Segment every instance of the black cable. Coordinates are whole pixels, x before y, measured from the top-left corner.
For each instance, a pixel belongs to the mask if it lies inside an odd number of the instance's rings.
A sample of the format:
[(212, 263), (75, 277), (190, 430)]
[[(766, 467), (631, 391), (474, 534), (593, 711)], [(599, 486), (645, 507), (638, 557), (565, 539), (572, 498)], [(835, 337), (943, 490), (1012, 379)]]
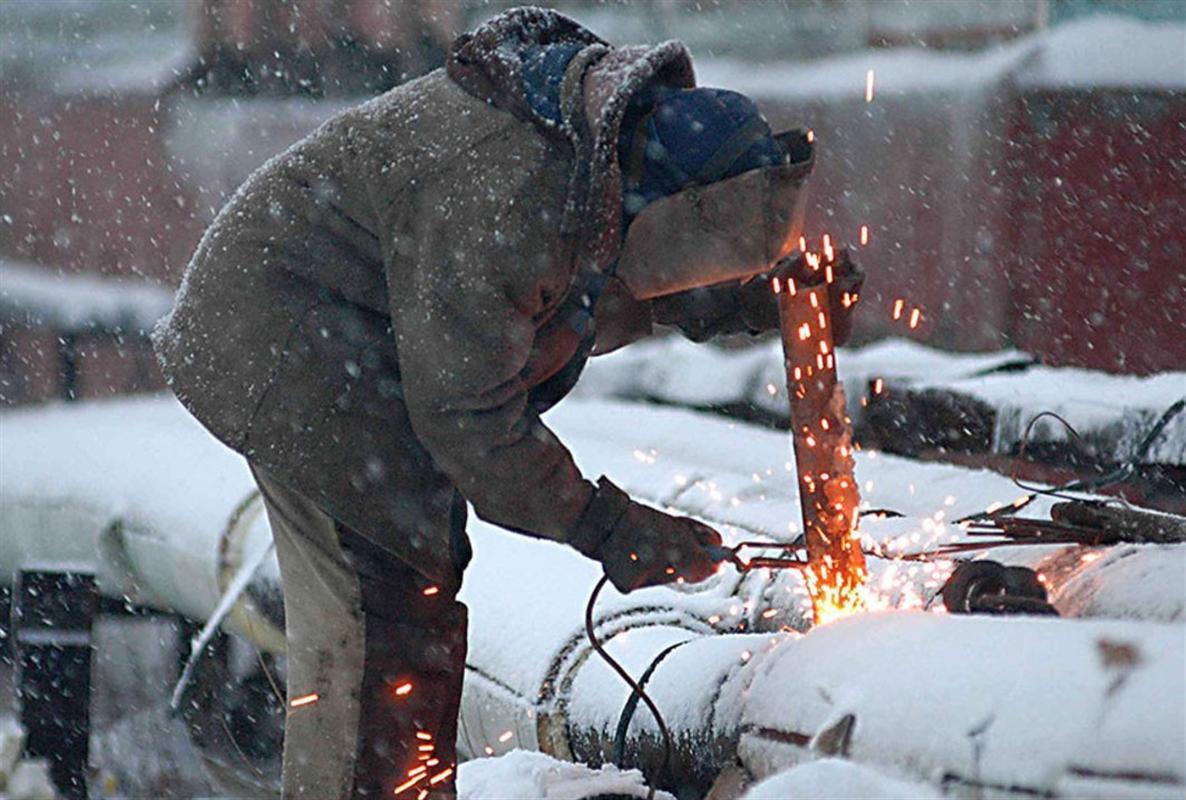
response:
[[(625, 762), (626, 739), (630, 723), (637, 709), (641, 696), (638, 692), (632, 692), (620, 715), (616, 730), (612, 754), (613, 762), (623, 769)], [(683, 640), (670, 645), (659, 653), (638, 680), (639, 685), (644, 688), (655, 671), (668, 655), (691, 640)]]
[[(1125, 479), (1135, 471), (1138, 463), (1144, 458), (1170, 422), (1186, 408), (1186, 396), (1169, 406), (1148, 431), (1128, 459), (1111, 471), (1096, 478), (1075, 480), (1049, 489), (1026, 484), (1014, 474), (1009, 477), (1014, 484), (1030, 494), (1022, 504), (1011, 507), (1007, 506), (1001, 510), (1011, 514), (1041, 495), (1052, 496), (1061, 499), (1074, 500), (1078, 498), (1065, 496), (1063, 492), (1092, 492), (1112, 485)], [(1054, 412), (1044, 410), (1030, 419), (1023, 434), (1017, 457), (1023, 460), (1035, 423), (1041, 418), (1050, 417), (1061, 423), (1076, 441), (1083, 441), (1081, 435), (1065, 418)], [(992, 515), (980, 511), (955, 520), (956, 523), (990, 520)]]
[[(596, 635), (594, 624), (594, 609), (600, 593), (608, 582), (608, 576), (603, 576), (597, 583), (590, 596), (586, 607), (585, 620), (586, 635), (593, 649), (623, 680), (645, 703), (655, 719), (663, 738), (663, 759), (656, 778), (661, 778), (667, 773), (673, 748), (673, 741), (669, 730), (657, 706), (645, 691), (623, 666), (606, 651)], [(647, 800), (654, 800), (656, 776), (648, 779), (648, 789)]]
[[(1052, 411), (1044, 411), (1037, 414), (1029, 420), (1023, 433), (1017, 457), (1024, 462), (1026, 453), (1034, 427), (1039, 420), (1047, 416), (1062, 424), (1076, 442), (1083, 442), (1082, 438), (1076, 429), (1062, 416)], [(1085, 481), (1074, 481), (1049, 489), (1040, 486), (1026, 484), (1014, 472), (1009, 478), (1013, 483), (1024, 491), (1030, 492), (1031, 496), (1042, 495), (1064, 500), (1073, 500), (1077, 499), (1062, 492), (1073, 491), (1081, 484), (1085, 484)], [(1125, 470), (1128, 465), (1123, 465), (1117, 472)]]
[[(1170, 422), (1186, 408), (1186, 396), (1169, 406), (1142, 439), (1128, 459), (1115, 469), (1095, 479), (1073, 481), (1051, 490), (1045, 490), (1035, 487), (1028, 487), (1013, 477), (1014, 483), (1024, 490), (1039, 494), (1059, 496), (1058, 492), (1075, 491), (1083, 492), (1101, 489), (1123, 480), (1134, 472), (1139, 462), (1144, 459), (1153, 445)], [(1059, 421), (1077, 440), (1082, 441), (1082, 437), (1066, 419), (1053, 412), (1045, 411), (1033, 417), (1028, 424), (1019, 451), (1019, 458), (1023, 458), (1033, 426), (1041, 417), (1048, 416)]]

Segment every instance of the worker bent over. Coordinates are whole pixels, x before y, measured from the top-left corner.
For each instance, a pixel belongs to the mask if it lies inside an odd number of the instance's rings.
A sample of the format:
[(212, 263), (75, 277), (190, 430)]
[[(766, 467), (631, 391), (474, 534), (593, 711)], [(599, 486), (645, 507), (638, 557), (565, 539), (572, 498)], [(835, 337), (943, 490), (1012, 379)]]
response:
[(453, 44), (446, 67), (339, 115), (253, 174), (216, 219), (195, 253), (172, 312), (154, 336), (169, 384), (198, 420), (248, 460), (267, 506), (283, 578), (287, 627), (289, 712), (283, 763), (283, 796), (317, 800), (361, 796), (453, 797), (456, 764), (455, 743), (466, 644), (466, 608), (455, 600), (470, 553), (465, 529), (467, 501), (482, 519), (528, 535), (564, 542), (600, 562), (618, 590), (706, 577), (717, 567), (707, 548), (721, 539), (707, 526), (636, 503), (605, 478), (588, 483), (539, 415), (568, 393), (587, 359), (648, 335), (655, 323), (673, 324), (697, 341), (722, 332), (759, 331), (777, 326), (777, 306), (765, 280), (747, 280), (771, 267), (797, 243), (803, 183), (811, 167), (811, 146), (797, 133), (774, 136), (752, 103), (738, 93), (695, 88), (690, 58), (680, 43), (615, 49), (559, 13), (521, 8), (498, 17)]

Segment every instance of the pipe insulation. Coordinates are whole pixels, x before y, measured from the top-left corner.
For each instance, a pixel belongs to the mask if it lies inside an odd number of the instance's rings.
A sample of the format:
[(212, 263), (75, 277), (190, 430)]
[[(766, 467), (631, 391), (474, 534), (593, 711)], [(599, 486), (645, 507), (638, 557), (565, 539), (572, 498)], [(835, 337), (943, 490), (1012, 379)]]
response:
[[(140, 398), (5, 412), (0, 419), (0, 584), (9, 584), (22, 568), (68, 568), (94, 572), (100, 593), (133, 606), (157, 609), (203, 622), (214, 610), (242, 565), (254, 560), (271, 545), (270, 530), (244, 459), (219, 444), (172, 399)], [(278, 568), (274, 556), (267, 558), (229, 613), (226, 628), (269, 652), (284, 652), (283, 617)]]
[(852, 617), (776, 643), (759, 658), (743, 712), (739, 756), (752, 775), (761, 778), (823, 754), (844, 756), (860, 762), (905, 770), (931, 782), (987, 788), (1011, 794), (1086, 798), (1181, 797), (1186, 786), (1186, 637), (1178, 624), (1020, 618), (968, 617), (917, 613), (889, 612)]

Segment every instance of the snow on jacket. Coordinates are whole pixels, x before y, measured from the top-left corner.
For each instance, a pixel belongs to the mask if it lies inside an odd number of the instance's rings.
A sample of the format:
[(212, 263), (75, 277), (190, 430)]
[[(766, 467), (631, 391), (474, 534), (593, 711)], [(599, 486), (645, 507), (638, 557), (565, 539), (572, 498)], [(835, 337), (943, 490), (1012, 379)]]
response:
[[(704, 190), (688, 190), (654, 203), (632, 224), (623, 249), (620, 177), (616, 155), (618, 125), (631, 97), (651, 80), (685, 88), (694, 84), (691, 62), (682, 44), (614, 49), (561, 14), (517, 8), (455, 41), (447, 66), (336, 117), (252, 174), (220, 213), (195, 252), (172, 311), (153, 334), (163, 371), (180, 400), (219, 439), (317, 502), (336, 518), (444, 585), (456, 586), (469, 551), (464, 532), (466, 499), (483, 519), (536, 536), (564, 541), (592, 495), (568, 452), (541, 420), (532, 396), (582, 357), (582, 332), (570, 317), (592, 282), (606, 283), (594, 310), (597, 352), (608, 351), (649, 333), (653, 321), (681, 324), (695, 337), (746, 328), (737, 278), (765, 269), (790, 246), (793, 202), (810, 167), (809, 155), (786, 167), (756, 170)], [(524, 94), (523, 54), (531, 45), (578, 44), (559, 86), (560, 120), (538, 113)]]

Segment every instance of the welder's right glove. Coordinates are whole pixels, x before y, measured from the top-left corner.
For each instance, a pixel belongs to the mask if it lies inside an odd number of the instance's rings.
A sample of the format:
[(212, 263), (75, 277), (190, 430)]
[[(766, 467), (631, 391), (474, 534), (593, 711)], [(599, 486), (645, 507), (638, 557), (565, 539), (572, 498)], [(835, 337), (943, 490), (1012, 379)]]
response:
[(720, 548), (722, 538), (715, 530), (690, 518), (669, 515), (636, 502), (603, 476), (589, 503), (568, 540), (579, 552), (602, 563), (605, 573), (616, 588), (624, 593), (640, 588), (674, 582), (681, 578), (691, 583), (706, 579), (717, 571), (718, 561), (712, 558), (708, 548)]

